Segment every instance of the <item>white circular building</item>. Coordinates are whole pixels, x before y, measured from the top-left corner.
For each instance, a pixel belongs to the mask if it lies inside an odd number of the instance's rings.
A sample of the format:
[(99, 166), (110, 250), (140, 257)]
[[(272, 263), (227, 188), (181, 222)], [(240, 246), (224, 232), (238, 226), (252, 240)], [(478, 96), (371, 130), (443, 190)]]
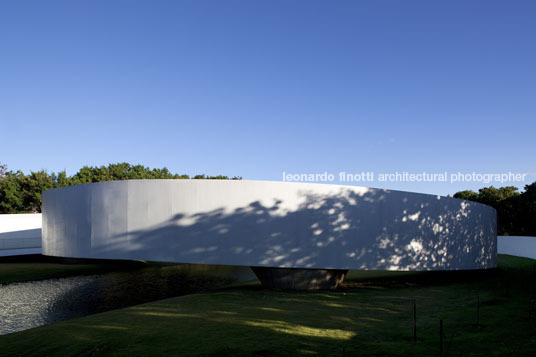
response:
[(353, 186), (257, 181), (213, 180), (131, 180), (87, 184), (48, 190), (43, 193), (43, 255), (84, 258), (135, 259), (170, 262), (250, 266), (267, 286), (299, 287), (305, 281), (322, 288), (324, 280), (333, 285), (342, 280), (347, 269), (374, 270), (459, 270), (492, 268), (496, 266), (496, 211), (489, 206), (459, 199), (423, 194)]

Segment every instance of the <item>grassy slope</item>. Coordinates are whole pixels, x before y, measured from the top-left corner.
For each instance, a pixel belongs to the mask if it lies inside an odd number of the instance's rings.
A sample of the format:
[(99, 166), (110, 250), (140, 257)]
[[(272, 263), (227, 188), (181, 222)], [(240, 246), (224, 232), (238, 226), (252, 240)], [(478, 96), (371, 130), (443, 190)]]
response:
[[(529, 319), (530, 298), (534, 298), (534, 260), (500, 255), (500, 268), (494, 271), (367, 275), (351, 279), (342, 291), (334, 292), (293, 292), (269, 291), (256, 287), (235, 288), (213, 293), (189, 295), (90, 316), (8, 335), (0, 336), (0, 354), (45, 355), (176, 355), (180, 354), (255, 355), (306, 355), (315, 353), (340, 356), (346, 354), (435, 355), (439, 354), (439, 319), (444, 319), (445, 337), (445, 351), (450, 355), (536, 355), (536, 319)], [(419, 343), (412, 343), (412, 298), (417, 304)], [(481, 328), (475, 328), (477, 293), (481, 298)]]

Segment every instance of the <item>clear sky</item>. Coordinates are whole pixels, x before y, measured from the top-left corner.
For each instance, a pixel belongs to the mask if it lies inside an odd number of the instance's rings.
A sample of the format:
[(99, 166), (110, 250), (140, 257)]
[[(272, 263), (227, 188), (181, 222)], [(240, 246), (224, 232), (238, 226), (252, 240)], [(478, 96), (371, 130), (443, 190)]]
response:
[[(76, 172), (82, 165), (103, 165), (122, 161), (154, 167), (167, 167), (174, 172), (237, 175), (256, 180), (282, 180), (282, 173), (386, 172), (536, 173), (536, 1), (522, 1), (264, 1), (0, 1), (0, 161), (13, 169)], [(372, 182), (363, 185), (441, 194), (491, 185), (479, 183)], [(517, 187), (536, 180), (533, 174)]]

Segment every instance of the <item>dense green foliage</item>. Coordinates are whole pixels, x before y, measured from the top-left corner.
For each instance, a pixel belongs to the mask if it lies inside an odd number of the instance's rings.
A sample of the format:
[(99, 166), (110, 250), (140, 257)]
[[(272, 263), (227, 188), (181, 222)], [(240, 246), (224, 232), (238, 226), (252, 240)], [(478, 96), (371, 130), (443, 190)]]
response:
[(478, 193), (470, 190), (457, 192), (453, 197), (457, 198), (479, 202), (493, 207), (497, 210), (498, 222), (498, 235), (523, 235), (536, 236), (536, 182), (533, 183), (525, 186), (525, 191), (520, 193), (516, 187), (511, 186), (496, 188), (492, 186), (480, 189)]
[[(67, 176), (65, 171), (49, 173), (43, 169), (26, 175), (21, 171), (9, 171), (5, 165), (0, 165), (0, 213), (41, 212), (42, 191), (53, 188), (89, 183), (107, 181), (137, 179), (190, 179), (190, 176), (171, 173), (167, 168), (157, 169), (151, 169), (142, 165), (132, 165), (128, 163), (119, 163), (97, 167), (85, 166), (72, 176)], [(241, 177), (216, 176), (196, 175), (192, 179), (241, 179)]]

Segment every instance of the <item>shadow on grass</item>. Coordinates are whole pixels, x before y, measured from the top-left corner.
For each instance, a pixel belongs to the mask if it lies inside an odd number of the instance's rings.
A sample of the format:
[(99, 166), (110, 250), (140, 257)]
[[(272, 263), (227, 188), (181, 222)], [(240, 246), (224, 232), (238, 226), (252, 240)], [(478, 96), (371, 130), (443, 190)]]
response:
[[(533, 260), (502, 256), (499, 260), (499, 268), (490, 272), (416, 273), (404, 275), (365, 277), (352, 280), (340, 291), (270, 291), (256, 285), (230, 288), (220, 291), (174, 298), (91, 316), (1, 337), (2, 354), (118, 355), (203, 355), (252, 356), (307, 355), (311, 354), (340, 356), (351, 355), (439, 355), (439, 319), (444, 321), (444, 355), (530, 355), (536, 352), (536, 322), (528, 317), (527, 312), (530, 295), (530, 278), (534, 278)], [(412, 300), (417, 302), (417, 327), (419, 343), (412, 343)], [(480, 320), (484, 328), (475, 329), (477, 293), (480, 298)], [(364, 286), (352, 286), (357, 282)]]

